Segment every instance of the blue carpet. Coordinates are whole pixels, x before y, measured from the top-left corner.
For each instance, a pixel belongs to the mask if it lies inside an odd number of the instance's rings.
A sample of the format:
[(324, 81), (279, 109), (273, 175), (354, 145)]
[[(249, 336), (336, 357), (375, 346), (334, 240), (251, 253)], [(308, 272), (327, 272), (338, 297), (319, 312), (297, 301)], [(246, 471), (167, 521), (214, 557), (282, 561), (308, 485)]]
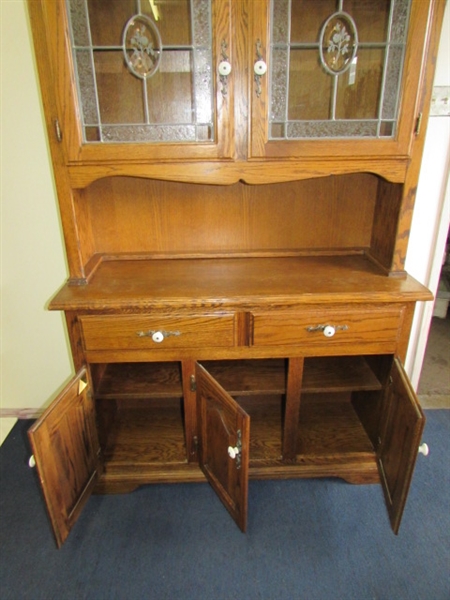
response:
[(56, 549), (34, 472), (26, 464), (29, 451), (25, 439), (28, 422), (19, 422), (1, 448), (0, 513), (1, 525), (0, 596), (2, 600), (116, 600), (154, 599), (237, 600), (450, 600), (450, 411), (428, 411), (424, 439), (431, 446), (428, 458), (419, 457), (399, 536), (392, 534), (380, 486), (355, 486), (336, 480), (250, 481), (248, 533), (240, 532), (207, 484), (185, 484), (148, 486), (126, 495), (92, 497), (62, 550)]

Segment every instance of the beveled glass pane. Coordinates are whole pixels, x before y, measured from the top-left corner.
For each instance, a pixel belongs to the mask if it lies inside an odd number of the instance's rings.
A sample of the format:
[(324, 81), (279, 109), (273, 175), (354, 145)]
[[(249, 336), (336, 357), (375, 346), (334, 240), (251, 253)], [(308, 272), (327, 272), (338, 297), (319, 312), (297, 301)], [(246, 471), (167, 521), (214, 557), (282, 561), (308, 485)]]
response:
[(191, 76), (192, 62), (191, 51), (163, 51), (160, 70), (146, 82), (148, 98), (148, 119), (150, 123), (193, 123), (192, 74)]
[(291, 50), (290, 55), (289, 75), (288, 120), (324, 120), (330, 118), (330, 104), (333, 79), (319, 67), (318, 51), (314, 50)]
[(71, 27), (73, 42), (75, 46), (90, 46), (90, 41), (88, 19), (85, 0), (71, 0), (69, 8), (69, 18), (71, 23)]
[(392, 21), (391, 42), (401, 44), (406, 42), (407, 26), (409, 15), (411, 0), (392, 0), (393, 9), (392, 10)]
[(104, 126), (102, 129), (102, 138), (104, 141), (117, 142), (127, 142), (131, 140), (138, 142), (167, 142), (171, 141), (186, 142), (192, 142), (196, 140), (196, 133), (195, 126), (191, 126), (149, 125), (141, 125), (137, 126)]
[(272, 36), (274, 44), (283, 43), (283, 44), (288, 43), (290, 31), (289, 18), (290, 0), (277, 0), (272, 5)]
[(285, 124), (283, 123), (272, 123), (270, 129), (270, 135), (271, 139), (283, 139), (285, 136)]
[(191, 0), (192, 4), (193, 31), (193, 44), (197, 46), (211, 46), (211, 5), (210, 0)]
[(87, 141), (96, 142), (101, 141), (101, 137), (99, 128), (97, 127), (86, 127), (86, 137)]
[(380, 131), (379, 133), (380, 137), (389, 137), (393, 135), (394, 134), (395, 124), (393, 121), (382, 121), (380, 125)]
[(358, 30), (358, 35), (360, 43), (373, 42), (385, 42), (388, 35), (389, 19), (391, 0), (373, 0), (360, 2), (362, 0), (344, 0), (343, 6), (343, 10), (347, 13), (351, 15), (355, 22)]
[(195, 112), (196, 122), (200, 123), (204, 123), (212, 121), (212, 104), (211, 100), (212, 76), (209, 51), (200, 49), (194, 51), (194, 76)]
[(288, 86), (288, 48), (275, 48), (272, 53), (272, 59), (271, 63), (272, 68), (271, 89), (271, 120), (278, 120), (282, 121), (286, 119), (287, 94)]
[(397, 108), (401, 78), (404, 49), (405, 48), (397, 46), (390, 46), (388, 53), (388, 58), (385, 79), (382, 114), (382, 119), (395, 119)]
[(310, 0), (294, 0), (291, 4), (291, 30), (290, 39), (291, 43), (318, 43), (321, 29), (326, 19), (338, 10), (339, 4), (336, 0), (313, 0), (313, 4)]
[(377, 134), (377, 122), (355, 121), (306, 121), (302, 122), (289, 123), (287, 137), (292, 139), (307, 138), (328, 138), (375, 137)]
[(338, 90), (336, 102), (336, 111), (335, 115), (337, 119), (376, 119), (378, 115), (383, 71), (384, 50), (377, 48), (370, 49), (359, 49), (358, 56), (354, 77), (355, 83), (351, 83), (352, 75), (349, 71), (338, 77)]
[(400, 91), (411, 0), (271, 0), (271, 45), (269, 79), (270, 108), (269, 113), (269, 139), (286, 139), (352, 137), (391, 137), (395, 135), (399, 108)]
[[(155, 2), (158, 9), (159, 18), (156, 23), (163, 41), (163, 46), (186, 45), (192, 44), (190, 5), (190, 0), (172, 0), (169, 2)], [(154, 20), (154, 15), (152, 11), (148, 0), (141, 0), (141, 9), (144, 14)]]
[(97, 86), (97, 91), (101, 122), (110, 124), (117, 123), (139, 123), (144, 121), (144, 113), (142, 81), (131, 75), (124, 63), (122, 50), (118, 51), (94, 51), (94, 58)]
[[(85, 142), (102, 141), (141, 142), (214, 141), (213, 101), (212, 26), (211, 0), (173, 0), (151, 4), (148, 0), (67, 0), (77, 82)], [(152, 62), (150, 70), (144, 66), (147, 59)]]
[(93, 46), (121, 46), (124, 26), (131, 17), (137, 12), (136, 7), (136, 0), (89, 0), (87, 4), (92, 42)]
[(78, 74), (78, 85), (83, 91), (81, 99), (83, 118), (85, 124), (95, 124), (99, 123), (96, 88), (96, 83), (95, 78), (92, 52), (89, 50), (77, 50), (75, 54), (75, 58)]

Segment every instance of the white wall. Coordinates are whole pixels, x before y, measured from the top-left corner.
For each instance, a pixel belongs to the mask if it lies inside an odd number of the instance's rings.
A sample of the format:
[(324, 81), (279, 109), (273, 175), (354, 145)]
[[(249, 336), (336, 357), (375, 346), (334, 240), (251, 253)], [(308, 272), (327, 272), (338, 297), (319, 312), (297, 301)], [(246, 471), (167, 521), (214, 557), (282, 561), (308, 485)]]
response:
[[(0, 0), (1, 42), (1, 249), (1, 379), (0, 416), (26, 415), (47, 405), (73, 372), (69, 348), (61, 314), (48, 312), (45, 307), (53, 293), (62, 285), (67, 276), (62, 237), (39, 96), (25, 0)], [(426, 153), (427, 165), (440, 166), (437, 174), (427, 170), (421, 179), (408, 259), (408, 269), (421, 280), (426, 281), (428, 264), (424, 267), (420, 258), (434, 253), (435, 240), (436, 216), (442, 203), (442, 177), (444, 153), (448, 151), (448, 132), (431, 121)], [(449, 63), (449, 16), (447, 8), (445, 47), (440, 53), (439, 81), (448, 81)], [(415, 349), (408, 357), (411, 371), (420, 356)], [(12, 421), (3, 417), (0, 422), (3, 437)], [(423, 214), (427, 215), (426, 233), (422, 232), (425, 221)]]
[[(61, 313), (46, 311), (46, 304), (67, 277), (62, 238), (55, 194), (33, 59), (26, 6), (23, 0), (0, 0), (1, 42), (1, 374), (0, 416), (13, 414), (21, 409), (40, 409), (46, 404), (72, 373), (72, 365)], [(3, 437), (13, 421), (2, 418), (0, 422)]]
[[(448, 183), (450, 158), (450, 116), (430, 116), (426, 139), (407, 256), (406, 265), (407, 271), (436, 294), (441, 266), (450, 219), (450, 187)], [(428, 334), (433, 312), (433, 302), (417, 304), (405, 367), (411, 379), (413, 386), (417, 389), (423, 362)], [(450, 87), (450, 6), (447, 2), (434, 81), (434, 86)]]

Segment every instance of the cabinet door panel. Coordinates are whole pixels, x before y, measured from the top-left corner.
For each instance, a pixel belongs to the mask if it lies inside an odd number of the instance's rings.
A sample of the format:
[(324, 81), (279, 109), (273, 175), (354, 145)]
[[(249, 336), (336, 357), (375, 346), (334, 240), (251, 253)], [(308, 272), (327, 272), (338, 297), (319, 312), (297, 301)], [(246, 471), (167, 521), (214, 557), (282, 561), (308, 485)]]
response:
[[(206, 477), (233, 518), (242, 531), (246, 530), (247, 513), (250, 418), (245, 412), (202, 366), (196, 364), (197, 397), (199, 405), (199, 428), (200, 432), (199, 447), (200, 465)], [(233, 450), (229, 455), (228, 448), (234, 449), (235, 455), (233, 459)]]
[(83, 368), (39, 419), (30, 429), (28, 433), (48, 511), (58, 547), (63, 544), (91, 493), (96, 480), (99, 468), (99, 455), (100, 451), (96, 426), (93, 402), (86, 380), (86, 372)]
[(385, 494), (391, 524), (394, 532), (398, 532), (410, 485), (425, 422), (425, 418), (415, 394), (400, 362), (395, 358), (391, 373), (391, 379), (384, 398), (380, 427), (381, 439), (378, 450), (378, 459), (382, 484)]
[(58, 118), (68, 162), (130, 161), (165, 159), (217, 158), (230, 156), (232, 151), (230, 129), (232, 81), (229, 77), (227, 100), (223, 94), (217, 67), (223, 42), (230, 46), (230, 13), (229, 0), (177, 0), (162, 4), (124, 0), (90, 0), (86, 2), (41, 0), (41, 13), (33, 7), (33, 19), (36, 32), (41, 18), (42, 35), (49, 36), (49, 59), (54, 77), (49, 81), (50, 70), (42, 73), (42, 87), (54, 85), (58, 101)]
[(320, 156), (334, 158), (341, 156), (406, 156), (409, 151), (416, 107), (416, 99), (421, 73), (421, 57), (418, 48), (423, 49), (427, 42), (428, 12), (433, 2), (402, 0), (375, 0), (368, 4), (345, 0), (339, 3), (325, 0), (263, 0), (253, 5), (254, 38), (260, 40), (260, 53), (267, 63), (267, 72), (253, 87), (251, 99), (252, 115), (250, 153), (251, 157), (295, 157)]

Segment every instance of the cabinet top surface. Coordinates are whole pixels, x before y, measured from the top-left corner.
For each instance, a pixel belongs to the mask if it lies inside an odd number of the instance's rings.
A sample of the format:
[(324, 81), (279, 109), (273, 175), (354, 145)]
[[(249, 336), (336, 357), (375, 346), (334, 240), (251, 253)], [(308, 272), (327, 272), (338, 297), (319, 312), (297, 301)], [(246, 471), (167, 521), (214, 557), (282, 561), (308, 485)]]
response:
[(171, 259), (141, 260), (103, 260), (89, 283), (81, 286), (65, 285), (50, 303), (50, 310), (139, 310), (151, 308), (209, 308), (283, 306), (299, 304), (333, 303), (392, 302), (427, 300), (432, 298), (430, 292), (411, 277), (399, 278), (388, 277), (363, 255), (345, 256), (245, 258)]

